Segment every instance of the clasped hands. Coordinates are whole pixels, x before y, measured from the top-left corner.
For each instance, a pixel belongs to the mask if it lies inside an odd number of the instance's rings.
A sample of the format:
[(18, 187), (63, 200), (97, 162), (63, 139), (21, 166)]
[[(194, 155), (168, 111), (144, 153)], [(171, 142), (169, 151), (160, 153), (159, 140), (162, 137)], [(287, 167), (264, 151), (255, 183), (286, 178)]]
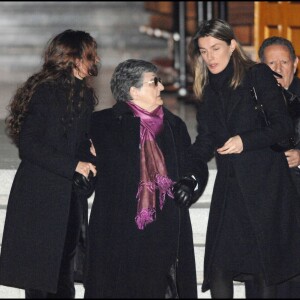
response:
[[(76, 167), (76, 169), (73, 176), (73, 183), (76, 188), (81, 190), (85, 190), (89, 191), (91, 188), (91, 184), (90, 182), (91, 178), (96, 176), (97, 172), (96, 168), (92, 163), (88, 162), (79, 161)], [(90, 151), (92, 155), (96, 156), (96, 152), (93, 144), (91, 140), (90, 139), (91, 144), (90, 147)]]

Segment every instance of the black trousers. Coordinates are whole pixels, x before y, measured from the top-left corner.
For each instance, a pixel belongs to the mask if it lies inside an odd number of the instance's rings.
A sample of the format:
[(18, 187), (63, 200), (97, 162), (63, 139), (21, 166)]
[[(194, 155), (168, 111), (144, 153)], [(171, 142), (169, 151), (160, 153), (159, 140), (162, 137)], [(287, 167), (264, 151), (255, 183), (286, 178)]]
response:
[(72, 196), (69, 215), (67, 231), (61, 263), (58, 282), (57, 293), (50, 293), (43, 291), (32, 289), (25, 289), (25, 298), (30, 299), (39, 299), (54, 298), (58, 299), (65, 298), (71, 299), (75, 298), (74, 273), (74, 263), (77, 245), (78, 245), (83, 219), (84, 209), (83, 200), (74, 193), (73, 192)]

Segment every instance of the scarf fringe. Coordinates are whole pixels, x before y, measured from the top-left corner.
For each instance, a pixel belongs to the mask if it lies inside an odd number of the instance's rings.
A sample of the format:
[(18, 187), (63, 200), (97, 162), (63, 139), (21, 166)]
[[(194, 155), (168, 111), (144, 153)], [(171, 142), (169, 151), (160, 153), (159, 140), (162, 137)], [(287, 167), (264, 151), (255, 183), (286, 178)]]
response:
[(135, 221), (139, 229), (142, 230), (144, 229), (146, 225), (152, 222), (153, 222), (156, 217), (156, 212), (154, 208), (152, 209), (142, 209), (137, 215), (135, 219)]
[[(161, 211), (164, 205), (166, 195), (173, 199), (174, 197), (172, 189), (174, 182), (167, 177), (159, 174), (156, 174), (154, 182), (148, 181), (150, 182), (143, 182), (145, 181), (140, 182), (138, 189), (137, 196), (139, 202), (140, 200), (140, 194), (144, 188), (148, 189), (153, 194), (157, 188), (159, 191), (160, 209)], [(155, 208), (150, 208), (146, 209), (143, 209), (137, 213), (135, 220), (137, 225), (139, 229), (144, 229), (146, 225), (154, 221), (156, 217), (156, 212)]]
[(174, 196), (172, 189), (174, 182), (169, 178), (165, 176), (159, 175), (161, 174), (156, 174), (155, 178), (155, 182), (160, 194), (160, 207), (161, 211), (163, 207), (164, 206), (166, 194), (171, 198), (172, 198), (173, 200)]

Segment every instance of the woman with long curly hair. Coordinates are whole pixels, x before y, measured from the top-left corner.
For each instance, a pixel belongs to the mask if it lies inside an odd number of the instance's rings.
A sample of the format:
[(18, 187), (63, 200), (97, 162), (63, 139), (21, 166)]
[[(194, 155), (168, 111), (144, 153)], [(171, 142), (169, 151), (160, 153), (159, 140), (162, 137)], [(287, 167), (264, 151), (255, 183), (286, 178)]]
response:
[(87, 203), (82, 201), (81, 192), (73, 183), (75, 174), (83, 179), (87, 179), (90, 173), (96, 176), (96, 169), (92, 162), (92, 156), (80, 160), (80, 145), (85, 144), (88, 137), (90, 117), (98, 100), (92, 87), (87, 78), (98, 74), (97, 64), (99, 60), (96, 41), (87, 32), (68, 29), (57, 35), (49, 41), (44, 54), (44, 62), (40, 71), (32, 75), (16, 92), (9, 106), (9, 114), (6, 120), (7, 133), (18, 148), (21, 162), (14, 179), (9, 198), (2, 244), (0, 268), (0, 284), (25, 289), (26, 298), (75, 298), (74, 279), (74, 259), (82, 227), (87, 221)]

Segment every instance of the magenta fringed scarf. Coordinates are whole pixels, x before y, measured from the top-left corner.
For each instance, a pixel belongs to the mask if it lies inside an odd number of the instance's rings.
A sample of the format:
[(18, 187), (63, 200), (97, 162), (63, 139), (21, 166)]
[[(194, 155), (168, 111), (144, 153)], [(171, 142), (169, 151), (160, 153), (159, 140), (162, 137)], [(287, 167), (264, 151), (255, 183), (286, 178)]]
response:
[(172, 186), (174, 182), (167, 176), (167, 172), (163, 155), (155, 140), (156, 136), (163, 129), (163, 110), (161, 105), (153, 111), (149, 112), (139, 107), (131, 102), (126, 102), (133, 111), (135, 116), (140, 117), (141, 121), (140, 132), (140, 172), (141, 176), (137, 194), (138, 203), (137, 208), (137, 214), (135, 220), (139, 229), (144, 229), (146, 225), (154, 221), (156, 217), (156, 190), (159, 190), (159, 197), (160, 209), (163, 209), (166, 194), (173, 199)]

